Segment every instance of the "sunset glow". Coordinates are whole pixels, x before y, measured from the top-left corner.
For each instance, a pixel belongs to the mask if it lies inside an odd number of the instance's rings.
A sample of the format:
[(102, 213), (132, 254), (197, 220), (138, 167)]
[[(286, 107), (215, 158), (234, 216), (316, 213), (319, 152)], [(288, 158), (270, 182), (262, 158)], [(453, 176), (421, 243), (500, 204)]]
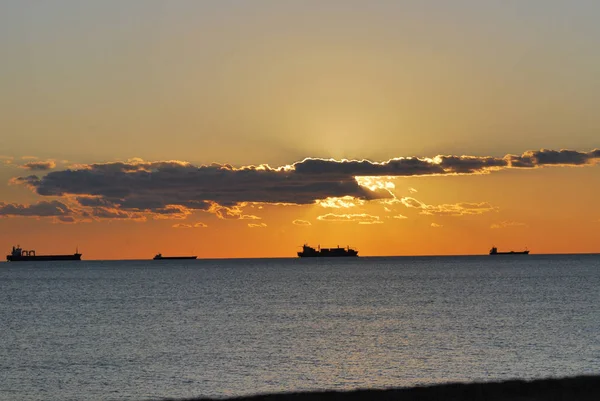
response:
[(535, 253), (600, 253), (600, 185), (600, 128), (598, 72), (600, 31), (595, 17), (600, 10), (596, 3), (581, 4), (577, 12), (560, 2), (543, 3), (544, 14), (531, 2), (458, 2), (453, 7), (440, 2), (313, 3), (247, 2), (172, 2), (167, 9), (163, 2), (8, 2), (0, 6), (0, 49), (2, 53), (0, 105), (0, 248), (4, 253), (17, 244), (43, 252), (69, 252), (78, 247), (86, 259), (150, 258), (156, 253), (193, 253), (202, 258), (293, 257), (301, 244), (356, 246), (361, 256), (483, 254), (493, 245), (513, 249), (529, 248)]

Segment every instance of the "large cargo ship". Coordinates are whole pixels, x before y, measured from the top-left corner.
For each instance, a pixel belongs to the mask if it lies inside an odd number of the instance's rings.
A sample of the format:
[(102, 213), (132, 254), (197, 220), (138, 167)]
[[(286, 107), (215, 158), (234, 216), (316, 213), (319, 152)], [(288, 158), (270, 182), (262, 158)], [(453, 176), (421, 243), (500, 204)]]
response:
[(153, 259), (154, 260), (167, 260), (186, 259), (197, 259), (197, 256), (162, 256), (162, 254), (158, 253), (160, 254), (155, 255)]
[(336, 248), (321, 248), (319, 245), (316, 249), (305, 244), (302, 247), (302, 251), (298, 252), (298, 257), (347, 257), (349, 256), (354, 257), (358, 256), (358, 251), (353, 249), (349, 247), (343, 248), (338, 247)]
[(526, 255), (529, 254), (529, 250), (519, 251), (518, 251), (498, 252), (497, 248), (493, 246), (489, 252), (489, 255), (518, 255), (522, 254)]
[(35, 250), (25, 250), (17, 246), (18, 247), (13, 246), (11, 254), (7, 255), (7, 261), (13, 262), (22, 261), (58, 261), (77, 260), (81, 260), (82, 254), (77, 251), (73, 254), (61, 255), (36, 255)]

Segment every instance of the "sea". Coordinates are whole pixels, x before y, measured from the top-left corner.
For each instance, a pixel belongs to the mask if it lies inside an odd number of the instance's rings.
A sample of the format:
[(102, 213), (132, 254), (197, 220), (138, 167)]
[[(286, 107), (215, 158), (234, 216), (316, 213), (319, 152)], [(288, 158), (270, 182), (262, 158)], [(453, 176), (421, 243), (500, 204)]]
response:
[(600, 374), (600, 255), (500, 255), (457, 257), (366, 257), (352, 258), (41, 262), (0, 263), (0, 400), (154, 400), (199, 397), (225, 397), (278, 392), (400, 387), (450, 382), (495, 381), (514, 378), (527, 379)]

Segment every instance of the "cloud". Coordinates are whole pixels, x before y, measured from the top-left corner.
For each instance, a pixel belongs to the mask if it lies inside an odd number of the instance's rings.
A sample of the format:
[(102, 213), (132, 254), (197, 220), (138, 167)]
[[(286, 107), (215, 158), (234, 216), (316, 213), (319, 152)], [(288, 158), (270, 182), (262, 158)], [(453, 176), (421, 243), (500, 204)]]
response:
[(53, 222), (56, 223), (69, 224), (84, 223), (88, 223), (92, 221), (92, 219), (88, 218), (81, 218), (78, 216), (57, 216), (53, 218)]
[(425, 215), (457, 216), (470, 215), (476, 215), (498, 210), (498, 208), (493, 206), (486, 202), (474, 203), (460, 203), (452, 204), (428, 205), (414, 198), (408, 197), (400, 198), (401, 203), (410, 208), (417, 208), (421, 209), (420, 214)]
[(70, 215), (73, 211), (65, 204), (56, 200), (51, 201), (42, 201), (28, 205), (13, 203), (8, 203), (0, 202), (0, 217), (4, 216), (7, 217), (26, 216), (31, 217), (57, 217)]
[(429, 225), (433, 228), (441, 228), (444, 226), (436, 223), (431, 223), (431, 225)]
[(365, 200), (355, 198), (351, 196), (345, 196), (343, 197), (329, 197), (325, 199), (320, 200), (316, 200), (315, 203), (322, 207), (327, 208), (350, 208), (365, 204)]
[(408, 191), (411, 193), (416, 193), (418, 192), (417, 189), (411, 187), (407, 189), (409, 190)]
[(312, 224), (308, 221), (299, 219), (293, 220), (292, 224), (303, 226), (308, 226)]
[(103, 219), (109, 219), (113, 220), (126, 219), (138, 221), (145, 221), (147, 217), (143, 214), (138, 212), (131, 212), (123, 210), (117, 208), (99, 207), (95, 207), (91, 209), (90, 213), (92, 217)]
[(477, 215), (498, 210), (498, 208), (493, 206), (486, 202), (479, 203), (467, 203), (445, 204), (434, 206), (428, 204), (420, 214), (429, 215), (461, 216), (466, 215)]
[(188, 224), (178, 223), (171, 226), (174, 228), (206, 228), (209, 226), (204, 223), (200, 222), (193, 224)]
[(253, 215), (241, 215), (240, 214), (239, 219), (246, 220), (259, 220), (263, 218)]
[(490, 227), (491, 229), (495, 229), (511, 227), (515, 227), (519, 226), (523, 227), (527, 227), (527, 224), (519, 222), (509, 221), (503, 221), (501, 222), (492, 224)]
[(317, 220), (331, 222), (357, 222), (360, 224), (377, 224), (381, 223), (379, 216), (375, 216), (363, 213), (361, 214), (337, 214), (330, 213), (316, 217)]
[[(227, 164), (216, 164), (197, 166), (181, 161), (161, 161), (149, 162), (138, 159), (118, 162), (77, 165), (65, 170), (53, 171), (43, 176), (31, 175), (12, 179), (10, 183), (26, 185), (42, 196), (72, 196), (95, 199), (82, 201), (90, 206), (108, 207), (131, 213), (150, 213), (181, 218), (196, 210), (213, 213), (220, 218), (239, 218), (243, 216), (240, 204), (287, 204), (304, 205), (316, 203), (325, 207), (342, 208), (368, 201), (397, 202), (392, 192), (394, 185), (388, 178), (435, 175), (487, 174), (500, 169), (516, 168), (523, 169), (550, 166), (579, 166), (596, 164), (600, 159), (600, 149), (587, 152), (564, 150), (555, 151), (543, 149), (538, 151), (528, 151), (519, 156), (490, 157), (441, 155), (432, 158), (400, 157), (381, 162), (365, 160), (343, 160), (308, 158), (293, 164), (274, 168), (266, 165), (235, 167)], [(488, 204), (425, 205), (403, 197), (405, 206), (421, 208), (423, 214), (443, 214), (450, 215), (479, 214), (495, 209)]]
[(167, 205), (164, 207), (153, 208), (146, 210), (151, 214), (154, 219), (186, 219), (193, 211), (181, 205)]
[(399, 219), (407, 219), (407, 217), (403, 215), (399, 214), (398, 215), (390, 216), (386, 217), (388, 218)]
[(26, 163), (20, 166), (22, 168), (33, 171), (45, 171), (53, 169), (56, 167), (56, 163), (52, 160), (47, 160), (49, 161), (35, 161)]
[(250, 228), (262, 228), (267, 227), (267, 224), (263, 223), (257, 224), (249, 223), (248, 226)]
[(427, 205), (422, 202), (421, 202), (414, 198), (410, 197), (406, 197), (399, 199), (401, 200), (399, 201), (407, 207), (412, 208), (423, 208), (427, 206)]
[(589, 152), (580, 152), (572, 150), (553, 150), (543, 149), (538, 151), (527, 151), (520, 156), (508, 155), (505, 158), (513, 168), (530, 168), (544, 166), (577, 166), (595, 164), (600, 160), (600, 149), (595, 149)]

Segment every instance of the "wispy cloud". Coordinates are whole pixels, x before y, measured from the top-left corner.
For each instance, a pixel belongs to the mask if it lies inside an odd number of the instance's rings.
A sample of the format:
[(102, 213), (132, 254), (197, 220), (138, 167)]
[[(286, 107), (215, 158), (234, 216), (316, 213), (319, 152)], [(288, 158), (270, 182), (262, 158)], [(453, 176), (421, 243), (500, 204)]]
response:
[(119, 220), (124, 219), (136, 221), (145, 221), (147, 218), (143, 213), (126, 211), (117, 208), (103, 207), (95, 207), (90, 209), (89, 213), (95, 218), (113, 220)]
[(436, 223), (431, 223), (431, 225), (429, 225), (433, 228), (441, 228), (444, 226)]
[(293, 224), (303, 226), (308, 226), (312, 224), (310, 222), (306, 220), (297, 219), (292, 221)]
[(405, 219), (407, 219), (407, 217), (403, 215), (399, 214), (397, 215), (391, 216), (387, 216), (387, 218), (400, 219), (400, 220)]
[(345, 196), (343, 197), (329, 197), (325, 199), (321, 200), (316, 200), (315, 203), (322, 207), (327, 208), (350, 208), (362, 205), (364, 205), (366, 201), (361, 199), (356, 198), (351, 196)]
[(204, 228), (208, 227), (205, 223), (199, 222), (198, 223), (192, 224), (178, 223), (171, 226), (174, 228)]
[(48, 161), (34, 161), (26, 163), (20, 166), (22, 168), (32, 171), (46, 171), (54, 169), (56, 165), (55, 161), (51, 160), (46, 160)]
[(262, 218), (254, 215), (241, 215), (240, 214), (239, 219), (246, 220), (259, 220)]
[(262, 228), (267, 227), (267, 224), (263, 223), (256, 224), (252, 223), (249, 223), (248, 226), (250, 228)]
[(486, 202), (474, 203), (460, 203), (452, 204), (428, 205), (414, 198), (408, 197), (400, 198), (401, 203), (410, 208), (416, 208), (421, 209), (420, 214), (427, 215), (453, 216), (476, 215), (499, 210), (498, 208), (493, 206)]
[(54, 223), (66, 224), (87, 223), (92, 222), (93, 220), (89, 218), (81, 218), (78, 216), (56, 216), (52, 218)]
[(329, 222), (356, 222), (360, 224), (377, 224), (381, 223), (379, 216), (375, 216), (368, 214), (363, 213), (361, 214), (337, 214), (329, 213), (317, 217), (317, 220)]
[(503, 221), (501, 222), (492, 224), (490, 227), (492, 229), (497, 229), (511, 227), (527, 227), (527, 224), (521, 222), (509, 221)]

